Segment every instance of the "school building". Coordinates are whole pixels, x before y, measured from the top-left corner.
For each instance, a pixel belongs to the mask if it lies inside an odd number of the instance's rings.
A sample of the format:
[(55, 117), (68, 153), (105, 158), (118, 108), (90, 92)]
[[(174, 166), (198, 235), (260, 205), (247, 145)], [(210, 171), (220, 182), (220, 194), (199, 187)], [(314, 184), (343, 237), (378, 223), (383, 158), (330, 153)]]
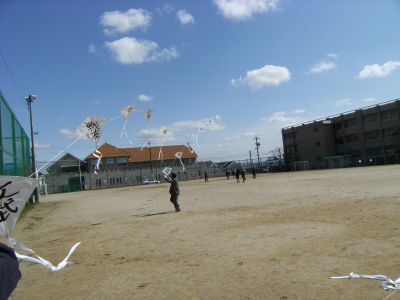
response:
[(323, 118), (283, 128), (282, 135), (284, 150), (284, 157), (288, 170), (294, 169), (295, 162), (307, 162), (311, 169), (335, 168), (344, 167), (378, 165), (400, 163), (400, 98), (397, 99)]

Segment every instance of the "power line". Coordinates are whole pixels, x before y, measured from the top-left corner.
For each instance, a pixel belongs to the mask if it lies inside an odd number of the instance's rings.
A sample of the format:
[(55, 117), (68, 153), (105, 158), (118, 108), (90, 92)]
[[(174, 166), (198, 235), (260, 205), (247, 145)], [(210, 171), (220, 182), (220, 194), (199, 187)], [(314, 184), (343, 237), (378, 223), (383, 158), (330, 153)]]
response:
[[(22, 99), (25, 100), (25, 99), (22, 95), (13, 77), (9, 68), (3, 55), (1, 50), (0, 48), (0, 53), (6, 66), (9, 73), (15, 85), (15, 86), (19, 93)], [(25, 104), (25, 101), (24, 102)]]

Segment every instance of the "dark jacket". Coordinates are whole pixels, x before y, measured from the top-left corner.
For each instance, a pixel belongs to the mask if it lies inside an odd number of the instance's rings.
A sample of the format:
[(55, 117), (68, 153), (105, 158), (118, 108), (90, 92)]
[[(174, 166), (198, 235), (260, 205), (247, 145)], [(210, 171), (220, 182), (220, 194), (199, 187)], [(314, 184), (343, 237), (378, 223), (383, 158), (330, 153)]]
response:
[(0, 243), (0, 300), (4, 300), (8, 299), (14, 290), (17, 284), (21, 277), (21, 273), (19, 269), (19, 266), (17, 258), (13, 249), (5, 245)]
[(170, 190), (171, 191), (169, 191), (171, 195), (178, 195), (180, 194), (180, 190), (178, 182), (179, 181), (175, 178), (169, 177), (164, 178), (169, 182), (171, 183)]

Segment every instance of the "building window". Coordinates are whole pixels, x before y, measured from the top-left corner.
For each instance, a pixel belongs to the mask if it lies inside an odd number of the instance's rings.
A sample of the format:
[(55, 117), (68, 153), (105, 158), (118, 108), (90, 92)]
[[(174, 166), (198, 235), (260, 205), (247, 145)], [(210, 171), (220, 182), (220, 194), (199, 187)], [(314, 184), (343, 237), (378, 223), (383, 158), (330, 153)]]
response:
[(286, 151), (289, 155), (289, 153), (294, 153), (294, 148), (295, 150), (294, 146), (288, 146), (286, 147)]
[(393, 119), (397, 118), (397, 110), (389, 110), (391, 111), (382, 112), (381, 115), (382, 121), (384, 120)]
[[(97, 165), (97, 160), (99, 159), (93, 159), (92, 161), (92, 165)], [(100, 158), (100, 162), (99, 165), (102, 165), (102, 161)]]
[(192, 159), (190, 157), (188, 160), (188, 164), (192, 164)]
[(390, 128), (383, 129), (383, 135), (385, 138), (388, 137), (392, 137), (392, 134), (395, 129), (394, 127)]
[(295, 146), (295, 150), (298, 151), (299, 151), (299, 144), (296, 144)]
[(319, 131), (319, 127), (314, 127), (313, 130), (314, 133)]
[(321, 142), (319, 141), (317, 142), (315, 142), (315, 147), (320, 147), (321, 146)]
[(359, 140), (359, 135), (357, 134), (353, 134), (355, 135), (346, 136), (346, 143), (351, 143), (360, 141)]
[(285, 134), (284, 137), (285, 140), (289, 140), (293, 139), (293, 134), (291, 133), (287, 133), (289, 134)]
[(317, 158), (317, 161), (323, 161), (323, 158), (321, 156), (317, 156), (316, 160)]
[(368, 156), (375, 156), (382, 155), (382, 147), (378, 147), (374, 148), (368, 148), (366, 149), (367, 155)]
[(344, 121), (344, 124), (345, 128), (353, 127), (357, 126), (357, 119), (352, 119)]
[(295, 132), (295, 138), (298, 138), (298, 132)]
[(379, 139), (379, 131), (371, 131), (373, 132), (369, 132), (365, 133), (365, 139), (368, 140)]
[(368, 124), (377, 122), (377, 114), (373, 114), (375, 115), (372, 115), (364, 117), (364, 124)]
[(337, 122), (339, 123), (334, 124), (334, 129), (337, 130), (342, 128), (342, 126), (341, 122)]
[(118, 165), (126, 165), (127, 161), (127, 158), (125, 157), (123, 158), (118, 158)]
[(386, 148), (385, 146), (385, 151), (386, 155), (395, 155), (395, 146), (387, 146)]
[(106, 160), (106, 164), (113, 164), (113, 158), (109, 158), (107, 159)]
[(335, 139), (335, 145), (340, 145), (344, 143), (343, 137), (338, 137), (340, 138)]

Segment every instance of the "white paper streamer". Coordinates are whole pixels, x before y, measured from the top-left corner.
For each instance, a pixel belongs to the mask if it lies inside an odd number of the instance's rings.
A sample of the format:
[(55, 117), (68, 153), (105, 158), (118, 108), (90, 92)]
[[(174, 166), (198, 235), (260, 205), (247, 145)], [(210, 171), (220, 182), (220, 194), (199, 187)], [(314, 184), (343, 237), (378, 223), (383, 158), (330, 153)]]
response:
[(17, 258), (40, 264), (46, 267), (52, 271), (57, 271), (61, 269), (67, 265), (68, 264), (73, 264), (73, 262), (68, 262), (68, 259), (70, 256), (81, 242), (78, 243), (73, 246), (69, 252), (69, 253), (65, 259), (57, 265), (57, 267), (53, 266), (50, 262), (38, 256), (35, 252), (18, 241), (17, 240), (10, 239), (6, 241), (10, 248), (13, 244), (23, 250), (33, 253), (38, 259), (33, 258), (28, 256), (17, 254), (19, 253), (15, 252)]
[(388, 276), (380, 275), (359, 275), (352, 272), (351, 272), (349, 276), (334, 277), (330, 277), (333, 279), (343, 279), (360, 278), (378, 280), (382, 281), (381, 286), (386, 290), (392, 289), (393, 290), (400, 290), (400, 278), (394, 281), (387, 277)]
[(102, 157), (102, 156), (101, 152), (96, 149), (93, 153), (93, 156), (97, 157), (97, 163), (94, 169), (94, 173), (97, 174), (96, 170), (99, 170), (99, 167), (100, 161)]

